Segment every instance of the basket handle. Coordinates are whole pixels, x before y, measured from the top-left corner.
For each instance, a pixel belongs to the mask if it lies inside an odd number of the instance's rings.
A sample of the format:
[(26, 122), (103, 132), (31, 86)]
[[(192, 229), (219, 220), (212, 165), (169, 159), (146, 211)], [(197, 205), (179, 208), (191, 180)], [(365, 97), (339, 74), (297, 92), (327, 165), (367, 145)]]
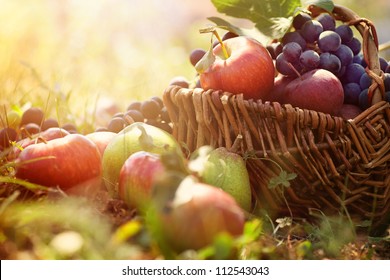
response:
[[(368, 19), (359, 17), (355, 12), (343, 6), (335, 4), (332, 13), (336, 19), (341, 21), (349, 25), (354, 25), (361, 35), (363, 40), (362, 45), (363, 55), (367, 64), (366, 71), (373, 81), (369, 89), (369, 100), (371, 100), (370, 104), (372, 105), (385, 99), (384, 81), (383, 80), (384, 74), (380, 67), (378, 51), (378, 38), (374, 24)], [(311, 5), (308, 9), (315, 16), (325, 11), (324, 10), (316, 6)]]

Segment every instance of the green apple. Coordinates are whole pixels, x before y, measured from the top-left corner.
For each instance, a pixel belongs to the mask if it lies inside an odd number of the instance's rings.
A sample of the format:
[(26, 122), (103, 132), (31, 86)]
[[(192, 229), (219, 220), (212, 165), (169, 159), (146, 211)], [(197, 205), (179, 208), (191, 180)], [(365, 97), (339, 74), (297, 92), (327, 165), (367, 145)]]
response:
[(122, 130), (109, 142), (105, 149), (102, 160), (103, 170), (103, 177), (104, 183), (110, 195), (115, 198), (118, 198), (118, 188), (120, 171), (127, 158), (134, 153), (140, 151), (144, 151), (157, 154), (161, 154), (168, 151), (175, 151), (180, 155), (182, 152), (180, 146), (176, 140), (172, 135), (161, 129), (141, 122), (135, 122)]
[(249, 175), (243, 158), (238, 154), (231, 152), (226, 147), (221, 147), (214, 149), (208, 146), (205, 146), (198, 149), (198, 150), (194, 155), (194, 159), (189, 163), (190, 169), (197, 172), (202, 182), (212, 185), (219, 188), (233, 196), (237, 202), (244, 210), (249, 211), (251, 210), (251, 189)]

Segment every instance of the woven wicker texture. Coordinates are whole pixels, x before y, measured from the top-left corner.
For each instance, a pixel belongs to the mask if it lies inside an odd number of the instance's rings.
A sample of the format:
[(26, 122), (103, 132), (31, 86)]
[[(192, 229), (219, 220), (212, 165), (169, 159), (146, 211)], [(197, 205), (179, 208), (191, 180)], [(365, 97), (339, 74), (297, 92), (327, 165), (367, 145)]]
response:
[[(334, 10), (334, 14), (337, 19), (356, 27), (362, 36), (364, 56), (368, 64), (367, 71), (373, 79), (369, 91), (372, 101), (372, 106), (351, 121), (319, 112), (295, 108), (290, 105), (258, 100), (245, 100), (242, 94), (235, 95), (215, 90), (187, 89), (173, 86), (166, 89), (163, 98), (173, 124), (173, 134), (176, 139), (185, 144), (190, 152), (203, 145), (224, 146), (242, 155), (246, 160), (252, 186), (254, 201), (257, 205), (277, 214), (307, 215), (310, 209), (317, 209), (325, 213), (337, 213), (346, 209), (350, 215), (378, 222), (390, 212), (390, 104), (384, 101), (383, 75), (379, 67), (376, 32), (372, 22), (358, 17), (353, 11), (337, 5)], [(281, 169), (298, 174), (297, 178), (291, 181), (291, 186), (283, 189), (269, 187), (270, 179), (279, 175)], [(315, 7), (309, 7), (314, 14), (321, 12)]]

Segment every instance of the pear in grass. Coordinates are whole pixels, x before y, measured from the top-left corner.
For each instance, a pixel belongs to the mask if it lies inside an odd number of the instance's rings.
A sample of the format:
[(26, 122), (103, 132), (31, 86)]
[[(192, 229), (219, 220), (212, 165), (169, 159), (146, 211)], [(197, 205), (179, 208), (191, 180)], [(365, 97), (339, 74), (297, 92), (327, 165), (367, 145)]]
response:
[(191, 162), (189, 164), (189, 168), (197, 174), (202, 182), (219, 188), (228, 193), (233, 197), (241, 208), (247, 211), (251, 211), (251, 191), (249, 175), (243, 158), (238, 154), (231, 152), (226, 147), (221, 147), (214, 149), (209, 146), (202, 146), (193, 155)]

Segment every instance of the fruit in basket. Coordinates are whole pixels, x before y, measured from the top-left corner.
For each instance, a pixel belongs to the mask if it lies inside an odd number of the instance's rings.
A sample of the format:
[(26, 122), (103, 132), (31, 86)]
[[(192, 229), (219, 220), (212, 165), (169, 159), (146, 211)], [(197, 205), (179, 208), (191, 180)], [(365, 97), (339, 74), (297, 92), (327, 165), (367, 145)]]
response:
[(118, 133), (110, 142), (107, 146), (104, 152), (102, 161), (103, 165), (103, 180), (111, 196), (116, 197), (118, 196), (118, 184), (120, 171), (124, 163), (131, 154), (140, 151), (145, 151), (158, 154), (168, 151), (177, 151), (181, 153), (180, 145), (177, 142), (173, 136), (162, 129), (140, 122), (135, 122)]
[(58, 187), (66, 192), (88, 195), (88, 192), (100, 185), (102, 171), (101, 156), (98, 149), (94, 143), (85, 136), (78, 134), (69, 134), (64, 137), (51, 140), (46, 143), (41, 143), (29, 145), (21, 152), (16, 160), (16, 177), (34, 183), (50, 187)]
[(359, 115), (362, 111), (358, 105), (350, 104), (343, 104), (343, 106), (342, 107), (337, 115), (347, 120), (349, 119), (353, 119)]
[(239, 236), (243, 233), (245, 218), (242, 210), (231, 196), (223, 191), (210, 185), (198, 182), (191, 176), (182, 178), (176, 174), (168, 173), (164, 176), (161, 176), (156, 182), (152, 195), (152, 201), (160, 227), (160, 231), (163, 235), (166, 243), (173, 249), (179, 252), (191, 249), (197, 250), (211, 244), (218, 234), (225, 233), (235, 236)]
[(278, 75), (275, 79), (274, 86), (267, 99), (267, 100), (281, 103), (281, 104), (285, 103), (284, 101), (285, 89), (288, 84), (296, 78), (294, 77), (286, 76), (282, 75)]
[(193, 158), (190, 164), (198, 174), (202, 182), (217, 187), (230, 194), (243, 209), (247, 211), (251, 211), (251, 190), (249, 176), (244, 160), (240, 155), (229, 151), (226, 147), (221, 147), (214, 149), (208, 146), (201, 147), (194, 153)]
[[(203, 89), (214, 89), (226, 91), (236, 94), (243, 93), (246, 99), (263, 99), (273, 87), (275, 71), (271, 56), (264, 46), (259, 42), (251, 38), (243, 36), (238, 36), (219, 43), (204, 56), (195, 66), (200, 76), (200, 84)], [(204, 59), (209, 59), (206, 64)]]
[(316, 69), (305, 73), (292, 81), (286, 86), (283, 101), (301, 109), (309, 109), (325, 113), (336, 114), (341, 108), (343, 104), (344, 96), (343, 88), (341, 83), (337, 77), (329, 71), (322, 69)]

